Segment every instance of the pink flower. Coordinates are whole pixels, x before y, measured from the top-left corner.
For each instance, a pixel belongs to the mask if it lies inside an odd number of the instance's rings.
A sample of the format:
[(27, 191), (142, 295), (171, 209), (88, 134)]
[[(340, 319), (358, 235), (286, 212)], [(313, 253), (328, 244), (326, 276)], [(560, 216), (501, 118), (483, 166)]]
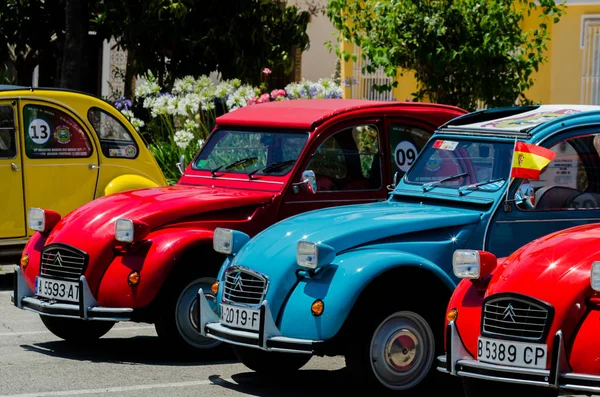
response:
[(263, 103), (268, 102), (270, 101), (270, 97), (269, 94), (265, 93), (266, 94), (262, 94), (258, 100), (257, 103)]
[(257, 103), (258, 103), (257, 98), (253, 97), (247, 100), (247, 105), (253, 105)]
[(264, 68), (262, 72), (265, 74), (270, 74), (273, 72), (268, 68)]
[(270, 95), (273, 99), (277, 99), (279, 97), (287, 95), (284, 89), (275, 89), (277, 90), (273, 90)]

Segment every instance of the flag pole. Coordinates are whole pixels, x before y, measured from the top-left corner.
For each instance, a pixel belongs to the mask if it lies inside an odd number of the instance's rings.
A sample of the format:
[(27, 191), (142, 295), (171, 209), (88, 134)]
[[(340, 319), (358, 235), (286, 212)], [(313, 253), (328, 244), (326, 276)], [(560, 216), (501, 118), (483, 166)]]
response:
[(514, 160), (514, 158), (516, 150), (517, 137), (515, 137), (514, 145), (513, 148), (513, 152), (511, 160), (511, 166), (508, 178), (508, 185), (506, 191), (506, 196), (505, 203), (508, 202), (509, 198), (509, 194), (510, 186), (512, 182), (512, 175)]

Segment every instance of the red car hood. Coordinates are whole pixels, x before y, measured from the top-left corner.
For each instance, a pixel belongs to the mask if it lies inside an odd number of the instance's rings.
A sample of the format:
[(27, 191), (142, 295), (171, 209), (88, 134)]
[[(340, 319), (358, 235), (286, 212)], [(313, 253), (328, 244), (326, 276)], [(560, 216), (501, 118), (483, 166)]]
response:
[(165, 187), (135, 190), (106, 196), (88, 203), (77, 209), (64, 217), (50, 234), (46, 243), (70, 241), (77, 235), (79, 240), (83, 236), (90, 238), (106, 236), (107, 232), (113, 233), (115, 219), (120, 218), (126, 218), (145, 222), (153, 229), (169, 223), (203, 213), (250, 205), (260, 205), (271, 201), (273, 197), (273, 192), (266, 192), (204, 186), (189, 186), (177, 185)]
[(590, 273), (592, 262), (600, 259), (600, 224), (592, 224), (564, 230), (544, 237), (527, 244), (508, 258), (495, 273), (486, 292), (486, 297), (497, 293), (516, 293), (539, 299), (553, 306), (554, 310), (554, 320), (549, 335), (550, 339), (559, 328), (569, 334), (586, 311), (585, 299), (594, 293), (590, 286)]

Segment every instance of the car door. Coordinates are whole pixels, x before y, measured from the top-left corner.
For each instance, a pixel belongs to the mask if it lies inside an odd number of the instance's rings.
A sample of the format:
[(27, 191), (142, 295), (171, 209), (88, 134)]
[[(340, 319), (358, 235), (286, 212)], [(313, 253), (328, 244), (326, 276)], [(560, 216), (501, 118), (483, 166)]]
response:
[(20, 150), (20, 144), (17, 133), (17, 115), (16, 108), (11, 101), (0, 101), (0, 239), (9, 238), (13, 239), (26, 236), (24, 203), (23, 186), (22, 161)]
[[(507, 201), (504, 196), (488, 228), (486, 238), (486, 248), (500, 256), (508, 255), (526, 243), (530, 241), (556, 231), (579, 225), (600, 221), (600, 127), (565, 132), (560, 135), (548, 140), (541, 145), (554, 151), (556, 155), (540, 175), (540, 180), (532, 180), (516, 179), (512, 182)], [(518, 196), (518, 191), (527, 192), (532, 196), (530, 200), (523, 200)]]
[(79, 116), (66, 109), (46, 102), (30, 101), (23, 101), (20, 106), (23, 122), (21, 127), (24, 139), (23, 161), (26, 208), (37, 207), (58, 211), (62, 216), (94, 198), (98, 175), (98, 152), (84, 124)]

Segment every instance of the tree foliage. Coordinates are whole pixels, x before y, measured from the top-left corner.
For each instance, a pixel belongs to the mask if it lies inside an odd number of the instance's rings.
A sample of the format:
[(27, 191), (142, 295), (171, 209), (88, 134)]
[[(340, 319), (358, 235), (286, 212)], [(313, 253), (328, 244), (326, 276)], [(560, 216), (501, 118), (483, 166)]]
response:
[[(393, 86), (397, 86), (397, 77), (403, 70), (414, 72), (417, 83), (417, 91), (413, 94), (415, 100), (429, 99), (434, 102), (453, 104), (466, 109), (475, 109), (478, 100), (490, 106), (508, 106), (516, 102), (530, 103), (524, 92), (534, 84), (533, 73), (547, 60), (545, 55), (550, 35), (550, 24), (559, 22), (564, 10), (564, 5), (557, 5), (554, 0), (431, 0), (329, 0), (327, 14), (340, 33), (339, 40), (353, 43), (361, 48), (363, 57), (372, 61), (365, 66), (364, 71), (371, 72), (381, 66), (387, 75), (394, 78)], [(524, 29), (525, 17), (539, 16), (532, 29)], [(345, 51), (342, 56), (348, 60), (353, 56)], [(392, 89), (389, 85), (379, 89)]]

